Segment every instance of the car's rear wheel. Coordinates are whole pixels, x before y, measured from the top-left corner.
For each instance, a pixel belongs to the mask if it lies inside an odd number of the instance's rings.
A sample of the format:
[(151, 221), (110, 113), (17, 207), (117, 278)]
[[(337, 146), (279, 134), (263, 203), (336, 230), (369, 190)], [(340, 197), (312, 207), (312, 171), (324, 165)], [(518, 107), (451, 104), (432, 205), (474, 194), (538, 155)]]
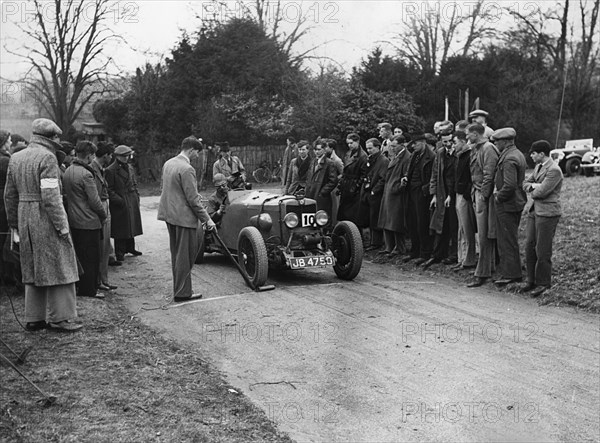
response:
[(197, 229), (198, 251), (198, 252), (195, 259), (195, 264), (201, 264), (204, 262), (205, 246), (205, 237), (204, 230), (200, 224)]
[(565, 167), (565, 171), (567, 176), (572, 176), (578, 174), (580, 170), (581, 163), (581, 159), (575, 157), (566, 161)]
[(362, 241), (359, 230), (354, 223), (347, 221), (340, 221), (334, 228), (332, 234), (332, 250), (336, 258), (336, 263), (334, 266), (334, 271), (339, 278), (346, 280), (351, 280), (355, 278), (361, 269), (364, 251)]
[(240, 233), (238, 237), (238, 261), (245, 274), (255, 287), (264, 285), (268, 276), (268, 259), (266, 247), (262, 236), (256, 227), (245, 227)]

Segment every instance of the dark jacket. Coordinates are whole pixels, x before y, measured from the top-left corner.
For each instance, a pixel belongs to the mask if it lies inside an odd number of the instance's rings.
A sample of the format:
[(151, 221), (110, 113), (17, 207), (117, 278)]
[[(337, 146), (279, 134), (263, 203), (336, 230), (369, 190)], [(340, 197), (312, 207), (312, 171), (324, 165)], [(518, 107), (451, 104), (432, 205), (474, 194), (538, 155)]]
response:
[(467, 145), (465, 145), (465, 149), (458, 154), (458, 159), (456, 163), (456, 174), (455, 193), (463, 196), (467, 201), (471, 201), (471, 192), (472, 184), (470, 166), (470, 162), (471, 148)]
[(107, 216), (100, 199), (94, 176), (94, 172), (89, 165), (76, 158), (67, 169), (63, 177), (63, 184), (66, 198), (68, 202), (67, 209), (68, 218), (70, 227), (75, 229), (90, 230), (96, 230), (101, 229), (102, 223), (106, 220)]
[(332, 217), (332, 203), (331, 192), (337, 185), (338, 181), (336, 168), (333, 162), (324, 155), (320, 160), (316, 158), (312, 160), (307, 173), (306, 186), (306, 197), (316, 199), (317, 209), (326, 211)]
[(359, 227), (365, 227), (378, 228), (379, 216), (385, 183), (385, 179), (389, 162), (387, 157), (380, 152), (368, 157), (367, 169), (361, 190), (359, 210)]
[(446, 208), (444, 203), (447, 197), (451, 197), (450, 205), (455, 206), (455, 200), (456, 166), (457, 158), (454, 151), (451, 155), (446, 154), (446, 149), (443, 147), (437, 150), (433, 164), (429, 190), (431, 196), (436, 195), (436, 205), (430, 221), (430, 229), (441, 235), (443, 227)]
[(340, 199), (340, 204), (337, 217), (339, 221), (346, 220), (358, 223), (359, 200), (361, 187), (363, 179), (366, 175), (367, 165), (367, 155), (360, 147), (355, 151), (348, 151), (344, 159), (344, 168), (341, 179), (339, 183)]
[(105, 169), (105, 177), (108, 187), (110, 205), (109, 205), (111, 216), (111, 237), (117, 239), (127, 239), (132, 238), (143, 233), (141, 220), (139, 195), (134, 170), (129, 164), (120, 162), (116, 160)]
[(527, 197), (523, 187), (523, 182), (525, 177), (526, 163), (524, 156), (514, 144), (505, 149), (500, 155), (495, 175), (496, 199), (496, 207), (507, 212), (521, 212), (527, 201)]
[(408, 181), (408, 188), (412, 191), (419, 189), (422, 195), (428, 197), (429, 195), (429, 189), (432, 170), (435, 154), (430, 146), (428, 144), (421, 153), (414, 152), (411, 158), (407, 175)]

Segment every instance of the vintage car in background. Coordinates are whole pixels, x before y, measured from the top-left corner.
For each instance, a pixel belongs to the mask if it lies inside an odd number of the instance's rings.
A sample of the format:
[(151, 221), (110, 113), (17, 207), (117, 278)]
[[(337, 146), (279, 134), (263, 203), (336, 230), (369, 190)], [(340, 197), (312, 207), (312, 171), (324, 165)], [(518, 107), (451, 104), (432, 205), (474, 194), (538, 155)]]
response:
[(584, 139), (580, 140), (567, 140), (564, 148), (552, 150), (550, 154), (554, 161), (558, 163), (565, 175), (570, 176), (580, 173), (580, 170), (584, 154), (591, 151), (593, 146), (593, 139)]
[[(353, 223), (346, 221), (339, 222), (334, 226), (330, 227), (330, 215), (323, 211), (316, 211), (316, 201), (301, 196), (283, 195), (257, 190), (230, 190), (229, 195), (229, 204), (218, 226), (218, 235), (232, 255), (237, 255), (237, 260), (252, 286), (259, 287), (266, 282), (269, 268), (275, 270), (294, 270), (315, 267), (332, 267), (338, 277), (345, 280), (352, 280), (357, 276), (362, 266), (363, 254), (363, 245), (359, 230)], [(195, 263), (201, 263), (207, 253), (227, 253), (216, 237), (208, 231), (200, 235), (202, 242)]]
[(594, 147), (591, 151), (587, 152), (583, 155), (582, 160), (581, 168), (585, 176), (592, 176), (596, 174), (600, 175), (600, 147)]

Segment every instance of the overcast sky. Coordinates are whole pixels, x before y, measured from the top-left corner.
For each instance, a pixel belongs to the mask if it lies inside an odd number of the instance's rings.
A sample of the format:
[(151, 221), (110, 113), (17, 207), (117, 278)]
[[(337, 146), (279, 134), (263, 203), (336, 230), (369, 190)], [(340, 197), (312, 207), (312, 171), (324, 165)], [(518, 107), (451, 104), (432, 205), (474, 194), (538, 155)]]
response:
[[(318, 46), (313, 54), (329, 58), (348, 71), (355, 66), (377, 45), (381, 45), (385, 51), (392, 53), (392, 47), (383, 43), (392, 39), (402, 28), (403, 24), (411, 14), (423, 14), (427, 12), (427, 4), (422, 1), (283, 1), (283, 13), (287, 26), (292, 27), (299, 13), (307, 18), (307, 24), (311, 26), (310, 33), (295, 47), (299, 52)], [(120, 44), (107, 50), (125, 72), (132, 72), (147, 61), (155, 63), (168, 56), (184, 30), (192, 34), (201, 26), (201, 18), (215, 12), (223, 19), (241, 14), (235, 2), (226, 2), (218, 10), (211, 1), (136, 1), (124, 0), (117, 3), (111, 15), (111, 27), (126, 38), (128, 45)], [(15, 57), (7, 53), (4, 47), (17, 48), (20, 44), (19, 33), (14, 24), (31, 19), (32, 4), (24, 1), (2, 1), (2, 21), (0, 29), (2, 43), (0, 73), (3, 79), (17, 79), (27, 67)], [(487, 1), (488, 11), (497, 15), (497, 26), (504, 26), (512, 20), (506, 11), (501, 11), (500, 6), (510, 6), (526, 14), (540, 9), (541, 2), (523, 1), (503, 2)], [(445, 1), (440, 4), (442, 16), (447, 16), (452, 7), (457, 7), (464, 15), (468, 14), (474, 2), (469, 0), (455, 2)]]

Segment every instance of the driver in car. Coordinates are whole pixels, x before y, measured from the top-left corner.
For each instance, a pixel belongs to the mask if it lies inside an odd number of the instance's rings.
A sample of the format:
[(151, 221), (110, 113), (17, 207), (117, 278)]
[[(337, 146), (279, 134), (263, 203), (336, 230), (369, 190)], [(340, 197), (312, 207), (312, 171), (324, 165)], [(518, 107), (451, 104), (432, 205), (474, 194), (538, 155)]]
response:
[(218, 144), (221, 157), (213, 164), (213, 177), (220, 173), (225, 176), (231, 189), (244, 188), (246, 183), (246, 174), (245, 169), (239, 157), (231, 155), (229, 144), (228, 142), (223, 142)]
[(219, 227), (222, 218), (226, 211), (226, 207), (229, 205), (228, 192), (229, 190), (227, 178), (222, 174), (218, 173), (214, 175), (213, 182), (216, 191), (208, 198), (207, 207), (207, 211), (213, 222)]

